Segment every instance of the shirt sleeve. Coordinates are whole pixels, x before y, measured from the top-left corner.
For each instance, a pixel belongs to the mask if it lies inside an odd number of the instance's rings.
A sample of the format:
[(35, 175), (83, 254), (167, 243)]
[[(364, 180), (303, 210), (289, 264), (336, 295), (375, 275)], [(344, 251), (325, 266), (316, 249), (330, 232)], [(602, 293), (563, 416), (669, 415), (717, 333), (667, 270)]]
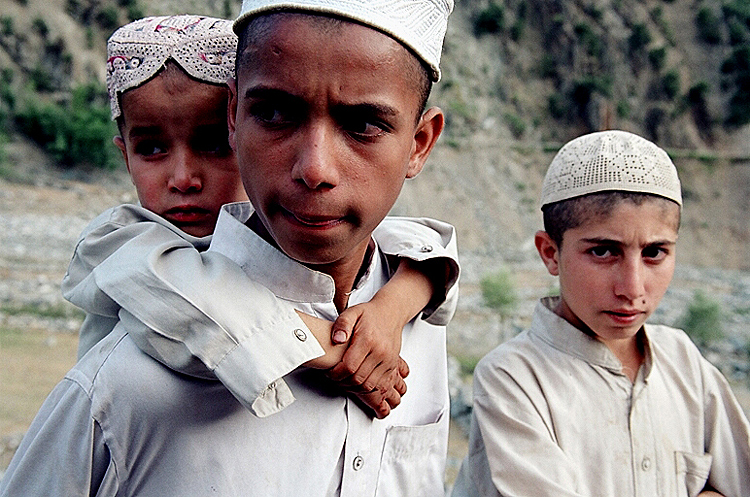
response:
[(712, 461), (708, 482), (711, 487), (726, 497), (750, 496), (750, 426), (742, 409), (723, 375), (705, 359), (701, 358), (703, 365), (706, 442), (706, 452), (712, 456)]
[(126, 326), (135, 343), (146, 353), (176, 371), (193, 376), (219, 380), (246, 407), (259, 416), (266, 416), (282, 409), (295, 400), (291, 391), (281, 378), (307, 361), (323, 355), (324, 351), (306, 327), (290, 303), (277, 299), (271, 291), (249, 279), (237, 264), (217, 252), (199, 252), (188, 242), (158, 223), (149, 223), (149, 227), (124, 245), (93, 269), (95, 284), (121, 307), (119, 317)]
[(427, 218), (386, 217), (374, 231), (373, 236), (381, 249), (386, 255), (410, 259), (418, 262), (438, 259), (444, 261), (448, 274), (445, 288), (438, 289), (428, 305), (424, 310), (422, 316), (428, 323), (440, 326), (446, 326), (455, 313), (458, 299), (458, 281), (460, 272), (458, 259), (455, 229), (451, 224)]
[[(166, 223), (161, 217), (137, 205), (125, 204), (107, 210), (93, 220), (84, 230), (80, 236), (61, 286), (62, 294), (66, 299), (86, 312), (86, 317), (79, 331), (78, 358), (82, 357), (89, 349), (105, 336), (110, 333), (118, 321), (119, 305), (97, 285), (93, 272), (94, 268), (110, 257), (121, 247), (130, 240), (141, 236), (150, 229), (153, 223)], [(208, 239), (191, 238), (195, 244), (208, 246)], [(172, 231), (178, 236), (177, 228), (172, 226)]]
[[(464, 486), (482, 496), (519, 495), (533, 495), (537, 497), (566, 497), (581, 496), (576, 490), (579, 486), (575, 467), (554, 439), (554, 429), (543, 416), (546, 408), (541, 392), (525, 390), (523, 384), (534, 385), (533, 372), (522, 367), (516, 368), (512, 377), (503, 367), (483, 359), (475, 370), (474, 391), (474, 402), (469, 451), (462, 478), (470, 482)], [(523, 375), (529, 375), (528, 384), (522, 379)]]
[(54, 389), (41, 408), (22, 441), (0, 483), (0, 497), (31, 496), (67, 497), (96, 495), (102, 497), (116, 496), (119, 484), (107, 448), (102, 440), (101, 433), (91, 414), (91, 402), (85, 391), (79, 384), (66, 378)]

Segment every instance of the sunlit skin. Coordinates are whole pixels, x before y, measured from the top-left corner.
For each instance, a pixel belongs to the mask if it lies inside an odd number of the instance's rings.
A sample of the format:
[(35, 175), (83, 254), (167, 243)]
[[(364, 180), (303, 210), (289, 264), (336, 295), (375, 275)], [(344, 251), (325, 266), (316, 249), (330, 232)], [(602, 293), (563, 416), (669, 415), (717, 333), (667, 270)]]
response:
[(540, 231), (535, 236), (536, 247), (550, 274), (560, 277), (560, 301), (556, 313), (581, 330), (596, 337), (608, 346), (623, 364), (625, 372), (632, 380), (643, 360), (643, 354), (638, 344), (637, 333), (659, 304), (671, 281), (674, 272), (676, 243), (678, 236), (679, 206), (666, 200), (656, 198), (637, 205), (630, 201), (620, 201), (608, 216), (594, 217), (580, 226), (566, 231), (563, 236), (562, 247), (558, 247), (546, 232)]
[(242, 178), (257, 214), (251, 226), (291, 257), (333, 277), (336, 285), (335, 305), (343, 310), (365, 256), (372, 232), (394, 204), (405, 179), (417, 176), (443, 127), (443, 113), (434, 107), (418, 119), (419, 97), (412, 71), (404, 70), (410, 55), (399, 43), (384, 34), (357, 24), (344, 22), (337, 30), (324, 29), (304, 15), (288, 15), (281, 17), (263, 37), (243, 54), (251, 63), (241, 66), (236, 86), (230, 83), (232, 94), (229, 121), (229, 139), (238, 156)]
[(122, 153), (142, 206), (160, 215), (190, 235), (202, 237), (213, 233), (220, 208), (225, 203), (247, 200), (240, 178), (235, 155), (228, 144), (226, 111), (229, 93), (227, 87), (198, 82), (179, 69), (169, 66), (165, 71), (144, 85), (123, 93), (121, 100), (124, 123), (121, 129), (122, 136), (113, 139)]

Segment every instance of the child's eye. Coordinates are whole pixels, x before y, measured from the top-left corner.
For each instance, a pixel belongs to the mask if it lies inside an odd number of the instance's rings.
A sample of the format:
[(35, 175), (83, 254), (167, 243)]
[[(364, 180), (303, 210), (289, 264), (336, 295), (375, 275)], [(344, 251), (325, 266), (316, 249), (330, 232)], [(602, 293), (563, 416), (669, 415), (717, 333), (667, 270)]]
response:
[(136, 154), (146, 157), (154, 156), (166, 153), (167, 149), (165, 145), (159, 141), (153, 140), (142, 140), (135, 145), (134, 149)]
[(212, 154), (220, 156), (227, 156), (230, 152), (230, 147), (228, 141), (227, 130), (223, 128), (221, 129), (209, 130), (202, 133), (194, 140), (193, 145), (194, 149), (200, 153), (208, 154)]

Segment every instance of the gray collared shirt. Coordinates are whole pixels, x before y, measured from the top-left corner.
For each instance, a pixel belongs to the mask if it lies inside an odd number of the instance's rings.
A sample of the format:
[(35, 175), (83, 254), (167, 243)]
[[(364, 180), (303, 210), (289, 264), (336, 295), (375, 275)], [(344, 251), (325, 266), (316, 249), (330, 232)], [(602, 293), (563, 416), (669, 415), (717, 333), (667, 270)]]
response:
[[(297, 400), (272, 416), (260, 418), (243, 407), (222, 384), (175, 373), (140, 351), (128, 331), (144, 324), (125, 312), (121, 319), (112, 332), (90, 350), (48, 397), (21, 444), (0, 485), (0, 496), (39, 495), (66, 497), (74, 495), (121, 496), (132, 495), (321, 496), (367, 497), (442, 495), (448, 429), (448, 392), (444, 327), (416, 319), (403, 330), (402, 355), (412, 369), (407, 381), (409, 391), (401, 403), (384, 421), (372, 418), (319, 372), (302, 368), (283, 354), (288, 370), (278, 372)], [(333, 317), (332, 280), (286, 257), (244, 226), (246, 208), (240, 205), (222, 211), (211, 249), (241, 265), (246, 273), (284, 299), (301, 299), (311, 303), (292, 303), (298, 309), (323, 317)], [(376, 248), (367, 272), (351, 295), (352, 304), (368, 300), (389, 278), (386, 257)], [(308, 355), (294, 351), (316, 346), (310, 335), (289, 330), (289, 334), (270, 335), (262, 340), (289, 345), (288, 356), (303, 359)]]

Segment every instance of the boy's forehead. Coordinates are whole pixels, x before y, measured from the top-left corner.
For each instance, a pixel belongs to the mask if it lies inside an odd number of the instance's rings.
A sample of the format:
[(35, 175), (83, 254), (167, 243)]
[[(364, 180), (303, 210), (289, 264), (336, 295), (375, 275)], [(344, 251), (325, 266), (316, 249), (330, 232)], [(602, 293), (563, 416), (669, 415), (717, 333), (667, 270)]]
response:
[(440, 77), (439, 65), (443, 41), (447, 27), (447, 19), (453, 8), (453, 0), (297, 0), (293, 1), (275, 0), (244, 0), (239, 17), (235, 21), (234, 28), (237, 33), (241, 32), (252, 17), (273, 12), (287, 11), (317, 14), (349, 20), (375, 29), (398, 41), (415, 53), (430, 70), (432, 80), (437, 81)]

